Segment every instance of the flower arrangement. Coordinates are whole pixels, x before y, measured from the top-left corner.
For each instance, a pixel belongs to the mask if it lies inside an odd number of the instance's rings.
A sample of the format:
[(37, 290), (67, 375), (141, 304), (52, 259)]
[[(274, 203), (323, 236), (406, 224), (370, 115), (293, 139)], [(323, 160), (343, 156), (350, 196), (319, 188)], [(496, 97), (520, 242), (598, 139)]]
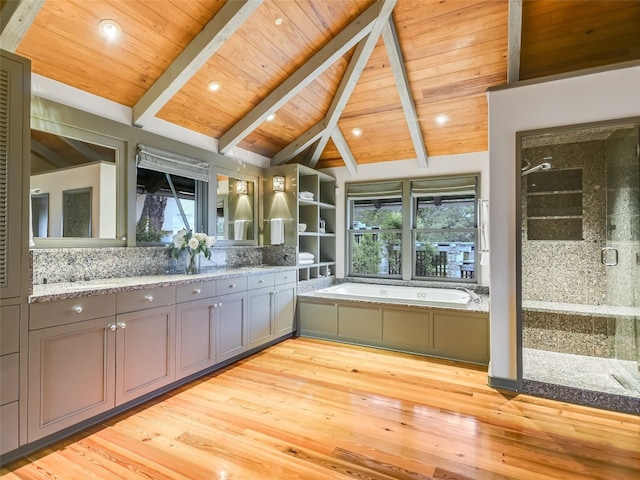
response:
[(199, 254), (203, 254), (208, 260), (211, 256), (211, 251), (209, 250), (215, 243), (216, 239), (204, 233), (195, 233), (182, 229), (173, 236), (172, 241), (168, 246), (171, 250), (171, 254), (174, 258), (178, 258), (183, 251), (187, 251), (189, 257), (189, 261), (186, 272), (187, 274), (196, 273), (195, 257)]

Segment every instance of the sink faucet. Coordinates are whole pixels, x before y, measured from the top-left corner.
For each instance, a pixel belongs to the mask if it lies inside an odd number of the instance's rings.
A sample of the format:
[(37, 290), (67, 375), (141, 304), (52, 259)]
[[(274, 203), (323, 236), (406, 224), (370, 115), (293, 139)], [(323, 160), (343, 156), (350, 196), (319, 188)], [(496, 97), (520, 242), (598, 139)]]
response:
[(466, 292), (470, 297), (474, 303), (481, 303), (481, 299), (473, 290), (463, 287), (456, 287), (457, 290), (460, 290)]

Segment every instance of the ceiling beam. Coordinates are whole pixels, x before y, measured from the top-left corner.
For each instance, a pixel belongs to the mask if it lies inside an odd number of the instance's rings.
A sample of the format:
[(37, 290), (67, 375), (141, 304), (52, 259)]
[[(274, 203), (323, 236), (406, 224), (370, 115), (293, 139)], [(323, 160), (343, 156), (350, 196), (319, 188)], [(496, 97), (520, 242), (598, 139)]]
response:
[(384, 0), (376, 3), (379, 8), (378, 15), (368, 36), (358, 44), (331, 104), (325, 117), (326, 128), (322, 136), (312, 151), (310, 159), (309, 166), (315, 167), (344, 110), (349, 99), (355, 88), (360, 76), (374, 49), (384, 27), (398, 0)]
[(0, 14), (0, 48), (6, 51), (15, 52), (34, 20), (41, 8), (44, 4), (46, 0), (7, 0), (2, 7)]
[(508, 55), (507, 78), (507, 83), (517, 82), (519, 80), (521, 45), (522, 15), (522, 6), (523, 0), (509, 0), (508, 7)]
[(426, 168), (428, 156), (417, 113), (414, 100), (411, 92), (402, 54), (399, 43), (393, 19), (390, 17), (382, 32), (382, 34), (397, 87), (400, 99), (406, 119), (412, 141), (417, 157), (419, 167)]
[(73, 165), (73, 163), (62, 157), (54, 151), (37, 140), (31, 139), (31, 151), (32, 155), (35, 154), (51, 165), (57, 168), (65, 168)]
[(84, 142), (66, 137), (60, 136), (59, 138), (70, 146), (79, 153), (90, 161), (102, 161), (105, 159), (96, 152), (92, 150), (87, 146)]
[(246, 21), (261, 4), (263, 0), (246, 0), (242, 1), (228, 1), (154, 83), (133, 107), (133, 125), (142, 126), (160, 110), (192, 77), (216, 52), (241, 25)]
[(358, 170), (357, 163), (353, 155), (346, 142), (346, 140), (337, 124), (332, 132), (331, 137), (347, 168), (351, 175), (356, 175)]
[(218, 139), (219, 152), (225, 154), (240, 143), (244, 138), (266, 120), (267, 116), (275, 112), (322, 74), (328, 67), (332, 65), (370, 32), (377, 20), (381, 6), (380, 2), (376, 2), (334, 37), (320, 50), (281, 84), (264, 98), (255, 108), (239, 121)]
[(287, 162), (306, 149), (321, 137), (326, 128), (324, 120), (317, 123), (272, 157), (270, 165), (275, 166), (280, 165)]

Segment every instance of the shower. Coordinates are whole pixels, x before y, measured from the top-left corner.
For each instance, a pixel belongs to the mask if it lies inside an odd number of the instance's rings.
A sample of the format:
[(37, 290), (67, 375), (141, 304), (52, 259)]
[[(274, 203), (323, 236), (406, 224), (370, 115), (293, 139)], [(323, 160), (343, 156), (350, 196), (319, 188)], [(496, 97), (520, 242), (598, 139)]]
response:
[(526, 166), (522, 167), (521, 176), (525, 176), (531, 173), (541, 170), (549, 170), (551, 167), (551, 163), (547, 161), (552, 159), (551, 155), (543, 158), (545, 162), (535, 166), (536, 167), (530, 167), (530, 163), (525, 160)]

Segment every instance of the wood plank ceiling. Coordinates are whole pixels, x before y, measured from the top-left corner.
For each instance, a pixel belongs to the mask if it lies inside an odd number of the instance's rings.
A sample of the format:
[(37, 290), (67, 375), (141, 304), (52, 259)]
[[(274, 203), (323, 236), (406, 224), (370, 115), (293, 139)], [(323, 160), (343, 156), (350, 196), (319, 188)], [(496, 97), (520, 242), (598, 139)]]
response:
[[(1, 47), (31, 59), (33, 72), (132, 108), (132, 123), (142, 127), (152, 116), (217, 139), (220, 153), (228, 153), (236, 146), (270, 158), (273, 165), (293, 161), (321, 167), (346, 165), (355, 173), (357, 165), (413, 158), (425, 167), (428, 157), (488, 150), (486, 88), (519, 79), (528, 79), (640, 59), (640, 2), (625, 0), (258, 0), (91, 0), (3, 0)], [(102, 19), (116, 19), (122, 31), (115, 41), (108, 41), (97, 33)], [(207, 87), (216, 81), (221, 87), (213, 93)], [(363, 132), (358, 138), (352, 134), (355, 127)]]

